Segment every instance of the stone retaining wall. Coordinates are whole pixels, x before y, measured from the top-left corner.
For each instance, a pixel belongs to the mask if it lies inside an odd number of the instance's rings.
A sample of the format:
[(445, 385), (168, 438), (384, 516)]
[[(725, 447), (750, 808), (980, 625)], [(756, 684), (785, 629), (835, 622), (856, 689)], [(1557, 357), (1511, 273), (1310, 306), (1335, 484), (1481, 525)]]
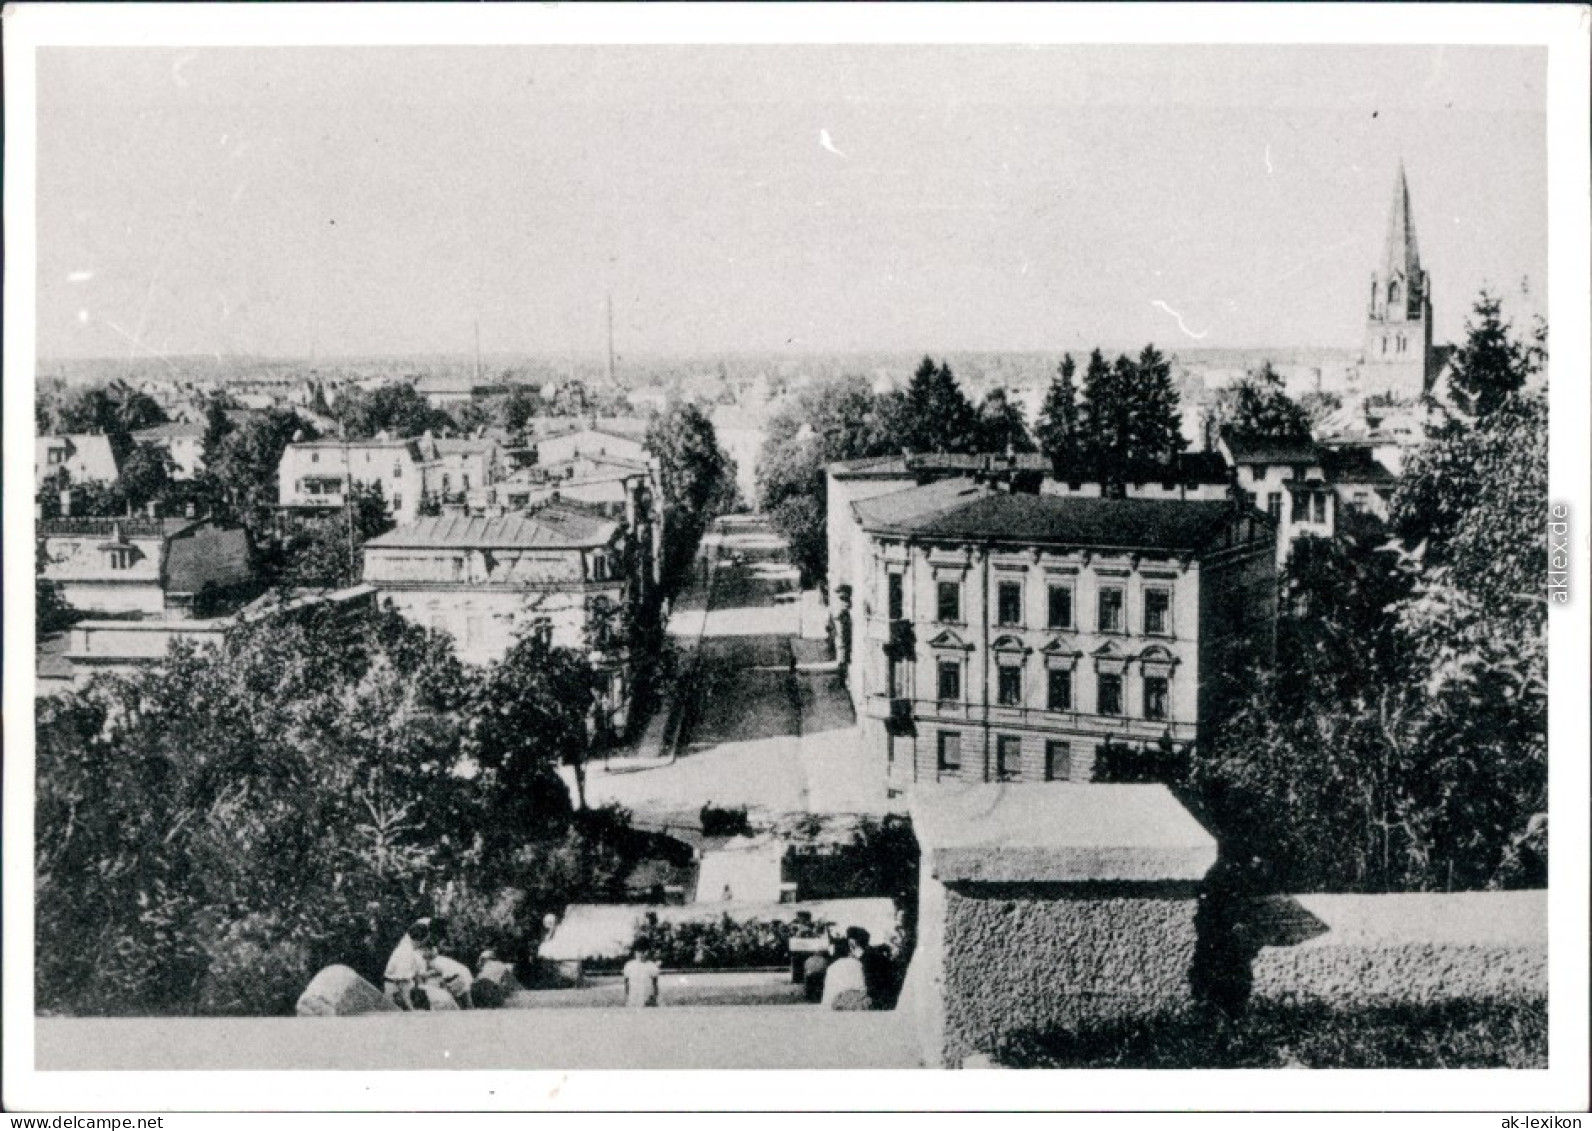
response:
[(1424, 1006), (1450, 1001), (1538, 1001), (1547, 997), (1547, 912), (1545, 891), (1273, 897), (1231, 907), (1237, 914), (1197, 914), (1206, 874), (1216, 859), (1216, 844), (1163, 786), (1046, 784), (949, 786), (914, 792), (913, 819), (922, 852), (917, 946), (898, 1007), (908, 1014), (930, 1066), (956, 1067), (997, 1051), (1003, 1037), (1013, 1032), (1167, 1016), (1189, 1009), (1196, 1001), (1191, 977), (1248, 989), (1248, 1001), (1259, 1004), (1323, 1004), (1338, 1008), (1399, 1005)]
[(1194, 956), (1196, 894), (1192, 886), (1152, 888), (1129, 886), (955, 884), (947, 886), (945, 942), (947, 953), (956, 957), (946, 968), (946, 1027), (953, 1053), (992, 1051), (1003, 1032), (1055, 1025), (1074, 1026), (1118, 1019), (1177, 1013), (1191, 1006), (1189, 970)]
[(1278, 1003), (1324, 1003), (1341, 1007), (1406, 1004), (1425, 1005), (1446, 1001), (1540, 1000), (1548, 994), (1546, 891), (1513, 892), (1413, 893), (1367, 895), (1304, 895), (1268, 900), (1255, 915), (1256, 927), (1270, 943), (1261, 947), (1252, 965), (1251, 1001)]
[(1194, 954), (1198, 884), (1215, 860), (1216, 844), (1163, 786), (1050, 783), (1043, 785), (976, 784), (914, 793), (912, 817), (921, 848), (918, 941), (898, 1008), (908, 1011), (920, 1035), (926, 1064), (951, 1067), (996, 1050), (1004, 1034), (1023, 1029), (1177, 1013), (1192, 1005), (1189, 973)]

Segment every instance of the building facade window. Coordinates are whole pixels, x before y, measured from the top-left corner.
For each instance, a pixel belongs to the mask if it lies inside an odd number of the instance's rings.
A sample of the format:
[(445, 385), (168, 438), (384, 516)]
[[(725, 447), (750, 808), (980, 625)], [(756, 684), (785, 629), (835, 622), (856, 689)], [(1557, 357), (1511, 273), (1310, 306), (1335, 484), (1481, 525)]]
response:
[(1124, 592), (1121, 586), (1112, 586), (1101, 587), (1098, 597), (1098, 631), (1102, 633), (1122, 633), (1123, 627)]
[(319, 453), (311, 451), (310, 456), (310, 462), (315, 463), (319, 463)]
[(401, 463), (395, 463), (392, 476), (395, 480), (402, 478), (402, 467)]
[(1101, 715), (1118, 716), (1122, 715), (1122, 678), (1119, 674), (1099, 673), (1097, 677), (1097, 713)]
[(1314, 522), (1318, 524), (1323, 524), (1327, 521), (1326, 514), (1326, 496), (1324, 492), (1318, 492), (1313, 495), (1313, 504)]
[(1047, 692), (1047, 709), (1051, 711), (1064, 712), (1072, 710), (1072, 694), (1073, 678), (1071, 669), (1052, 668), (1048, 671)]
[(1270, 492), (1267, 497), (1267, 512), (1274, 522), (1280, 522), (1282, 511), (1282, 492)]
[(1012, 581), (1000, 581), (997, 586), (997, 623), (1003, 626), (1019, 626), (1022, 622), (1022, 586), (1020, 582)]
[(999, 735), (996, 741), (996, 776), (998, 781), (1005, 782), (1019, 780), (1021, 765), (1021, 738), (1013, 735)]
[(961, 768), (960, 732), (940, 731), (937, 737), (937, 768), (942, 773), (958, 773)]
[(907, 662), (900, 658), (893, 658), (888, 661), (887, 676), (887, 692), (891, 698), (907, 695), (908, 687), (908, 676)]
[(1073, 625), (1073, 591), (1070, 585), (1054, 584), (1048, 587), (1047, 618), (1048, 627), (1052, 629), (1071, 629)]
[(1070, 743), (1052, 740), (1045, 743), (1045, 781), (1067, 781), (1071, 779)]
[(937, 688), (939, 701), (943, 703), (955, 703), (961, 701), (961, 662), (941, 660), (938, 664), (938, 677)]
[(1307, 522), (1309, 518), (1308, 508), (1309, 504), (1308, 494), (1301, 492), (1297, 492), (1293, 495), (1291, 521), (1295, 523)]
[(887, 606), (889, 619), (894, 620), (904, 619), (904, 579), (902, 573), (892, 572), (887, 575)]
[(997, 701), (999, 705), (1013, 707), (1022, 706), (1022, 669), (1020, 665), (1007, 663), (998, 666), (997, 691)]
[(1144, 634), (1154, 636), (1166, 636), (1171, 634), (1170, 604), (1171, 592), (1167, 589), (1160, 586), (1145, 589), (1144, 596)]
[(109, 551), (109, 564), (111, 569), (118, 570), (130, 569), (133, 565), (135, 554), (132, 548), (118, 548)]
[(959, 582), (949, 581), (939, 581), (937, 585), (937, 613), (938, 621), (944, 623), (961, 623), (961, 586)]
[(1164, 721), (1168, 716), (1169, 682), (1165, 676), (1146, 676), (1144, 680), (1144, 717), (1149, 720)]

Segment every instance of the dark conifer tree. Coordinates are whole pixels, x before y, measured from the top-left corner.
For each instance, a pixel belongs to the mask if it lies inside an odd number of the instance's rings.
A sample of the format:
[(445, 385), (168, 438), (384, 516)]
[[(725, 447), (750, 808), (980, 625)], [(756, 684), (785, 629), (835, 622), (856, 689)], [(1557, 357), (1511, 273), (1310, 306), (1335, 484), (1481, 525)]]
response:
[(1045, 400), (1035, 430), (1040, 449), (1059, 467), (1069, 467), (1077, 464), (1080, 454), (1080, 432), (1079, 409), (1074, 378), (1076, 363), (1071, 354), (1066, 354), (1060, 363)]
[(979, 446), (978, 415), (959, 387), (949, 366), (926, 356), (906, 388), (902, 440), (902, 446), (916, 452), (971, 452)]

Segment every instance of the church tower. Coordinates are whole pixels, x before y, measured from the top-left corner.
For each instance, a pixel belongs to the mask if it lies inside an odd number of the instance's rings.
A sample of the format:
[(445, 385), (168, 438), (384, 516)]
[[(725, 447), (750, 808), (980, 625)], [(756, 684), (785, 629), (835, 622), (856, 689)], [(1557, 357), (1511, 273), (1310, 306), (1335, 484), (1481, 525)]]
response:
[(1365, 394), (1391, 394), (1401, 400), (1415, 400), (1423, 395), (1429, 382), (1432, 354), (1432, 313), (1429, 275), (1421, 268), (1405, 170), (1400, 160), (1382, 262), (1372, 276), (1367, 324), (1360, 369), (1360, 388)]

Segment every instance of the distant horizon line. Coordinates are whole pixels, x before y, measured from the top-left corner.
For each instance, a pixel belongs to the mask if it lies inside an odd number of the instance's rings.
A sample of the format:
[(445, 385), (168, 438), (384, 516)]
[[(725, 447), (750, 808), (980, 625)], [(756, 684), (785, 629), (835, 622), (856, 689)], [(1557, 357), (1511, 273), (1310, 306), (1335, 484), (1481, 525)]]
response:
[[(1164, 354), (1197, 353), (1355, 353), (1358, 346), (1313, 344), (1295, 345), (1206, 345), (1174, 346), (1153, 340), (1135, 345), (1100, 344), (1084, 348), (989, 348), (879, 349), (857, 348), (835, 349), (751, 349), (704, 351), (648, 351), (629, 355), (629, 360), (697, 360), (721, 358), (882, 357), (944, 357), (962, 355), (1086, 356), (1096, 348), (1106, 355), (1136, 353), (1151, 344)], [(36, 355), (36, 364), (96, 362), (107, 363), (209, 361), (255, 361), (321, 363), (360, 361), (437, 360), (473, 361), (477, 354), (467, 351), (433, 351), (308, 354), (292, 353), (198, 353), (146, 354), (141, 356), (72, 354)], [(545, 359), (567, 363), (573, 358), (601, 368), (607, 364), (603, 352), (572, 354), (566, 351), (517, 351), (481, 351), (480, 359)], [(622, 362), (627, 356), (620, 353), (615, 360)]]

